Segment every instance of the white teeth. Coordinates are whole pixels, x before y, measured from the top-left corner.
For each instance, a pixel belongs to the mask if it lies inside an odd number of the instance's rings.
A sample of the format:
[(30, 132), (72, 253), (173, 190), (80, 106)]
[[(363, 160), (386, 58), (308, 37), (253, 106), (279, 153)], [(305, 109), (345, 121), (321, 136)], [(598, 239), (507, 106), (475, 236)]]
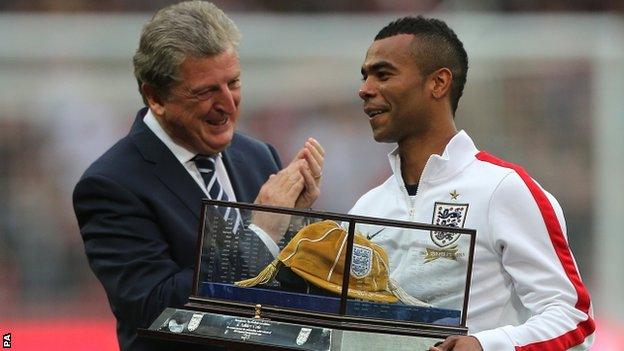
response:
[(226, 117), (221, 120), (217, 121), (212, 121), (208, 120), (207, 122), (212, 125), (224, 125), (230, 120), (228, 119), (230, 118)]

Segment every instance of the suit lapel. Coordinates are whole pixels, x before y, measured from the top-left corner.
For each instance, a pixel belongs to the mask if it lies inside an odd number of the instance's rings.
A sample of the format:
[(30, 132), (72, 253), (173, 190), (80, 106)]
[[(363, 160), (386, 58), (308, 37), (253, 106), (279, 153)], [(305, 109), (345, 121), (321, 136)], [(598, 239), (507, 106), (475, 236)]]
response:
[(168, 160), (163, 162), (160, 162), (155, 165), (155, 171), (156, 175), (185, 205), (199, 220), (200, 216), (200, 212), (202, 201), (205, 195), (199, 186), (186, 170), (175, 157), (172, 156), (177, 164), (174, 164)]
[(160, 139), (147, 127), (143, 121), (143, 117), (148, 109), (143, 109), (138, 113), (130, 134), (133, 141), (143, 156), (146, 162), (153, 164), (153, 172), (168, 189), (177, 196), (186, 207), (199, 219), (202, 199), (205, 195), (199, 186), (179, 161)]
[[(223, 158), (224, 164), (227, 170), (228, 176), (234, 190), (238, 202), (244, 202), (251, 203), (256, 199), (250, 199), (250, 194), (253, 193), (249, 187), (254, 185), (245, 177), (247, 168), (245, 164), (245, 156), (240, 150), (235, 147), (233, 142), (227, 149), (223, 151)], [(235, 134), (234, 138), (236, 138)]]

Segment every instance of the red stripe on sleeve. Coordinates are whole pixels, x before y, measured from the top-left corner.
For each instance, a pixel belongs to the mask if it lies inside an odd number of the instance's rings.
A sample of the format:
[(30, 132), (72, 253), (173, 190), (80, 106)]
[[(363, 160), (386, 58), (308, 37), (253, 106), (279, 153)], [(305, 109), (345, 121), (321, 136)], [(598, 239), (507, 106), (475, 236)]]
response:
[(572, 255), (553, 207), (544, 192), (522, 167), (497, 158), (486, 152), (481, 151), (476, 155), (477, 159), (503, 167), (512, 169), (519, 175), (526, 185), (536, 202), (543, 218), (552, 244), (566, 274), (566, 275), (573, 285), (578, 297), (575, 307), (579, 310), (588, 315), (588, 319), (579, 323), (575, 329), (555, 338), (530, 344), (516, 348), (517, 351), (550, 351), (565, 350), (583, 342), (587, 336), (593, 333), (595, 329), (595, 324), (593, 320), (589, 315), (590, 301), (590, 297), (576, 269)]

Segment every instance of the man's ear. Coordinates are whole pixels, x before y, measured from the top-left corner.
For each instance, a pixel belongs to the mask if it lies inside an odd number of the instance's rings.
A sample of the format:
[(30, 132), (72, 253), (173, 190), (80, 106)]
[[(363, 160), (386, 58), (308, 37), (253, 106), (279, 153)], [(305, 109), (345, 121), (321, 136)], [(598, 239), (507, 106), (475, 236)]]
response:
[(441, 68), (431, 73), (430, 77), (432, 81), (432, 96), (436, 99), (442, 99), (449, 95), (453, 76), (451, 71), (447, 68)]
[(165, 111), (163, 100), (159, 95), (154, 87), (145, 83), (141, 83), (141, 91), (144, 97), (147, 102), (148, 106), (153, 112), (157, 116), (163, 115)]

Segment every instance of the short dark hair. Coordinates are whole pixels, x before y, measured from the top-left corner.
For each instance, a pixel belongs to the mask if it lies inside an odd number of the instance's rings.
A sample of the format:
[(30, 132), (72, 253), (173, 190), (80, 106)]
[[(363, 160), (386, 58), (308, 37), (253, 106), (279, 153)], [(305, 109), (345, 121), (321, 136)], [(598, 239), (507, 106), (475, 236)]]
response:
[(468, 57), (462, 43), (452, 29), (448, 27), (446, 23), (438, 19), (428, 18), (421, 16), (413, 17), (409, 16), (395, 20), (379, 31), (374, 40), (383, 39), (401, 34), (413, 34), (418, 40), (418, 49), (412, 52), (416, 58), (416, 62), (423, 75), (427, 75), (440, 68), (446, 67), (451, 71), (453, 76), (451, 86), (450, 99), (452, 111), (454, 116), (466, 82), (468, 67)]

